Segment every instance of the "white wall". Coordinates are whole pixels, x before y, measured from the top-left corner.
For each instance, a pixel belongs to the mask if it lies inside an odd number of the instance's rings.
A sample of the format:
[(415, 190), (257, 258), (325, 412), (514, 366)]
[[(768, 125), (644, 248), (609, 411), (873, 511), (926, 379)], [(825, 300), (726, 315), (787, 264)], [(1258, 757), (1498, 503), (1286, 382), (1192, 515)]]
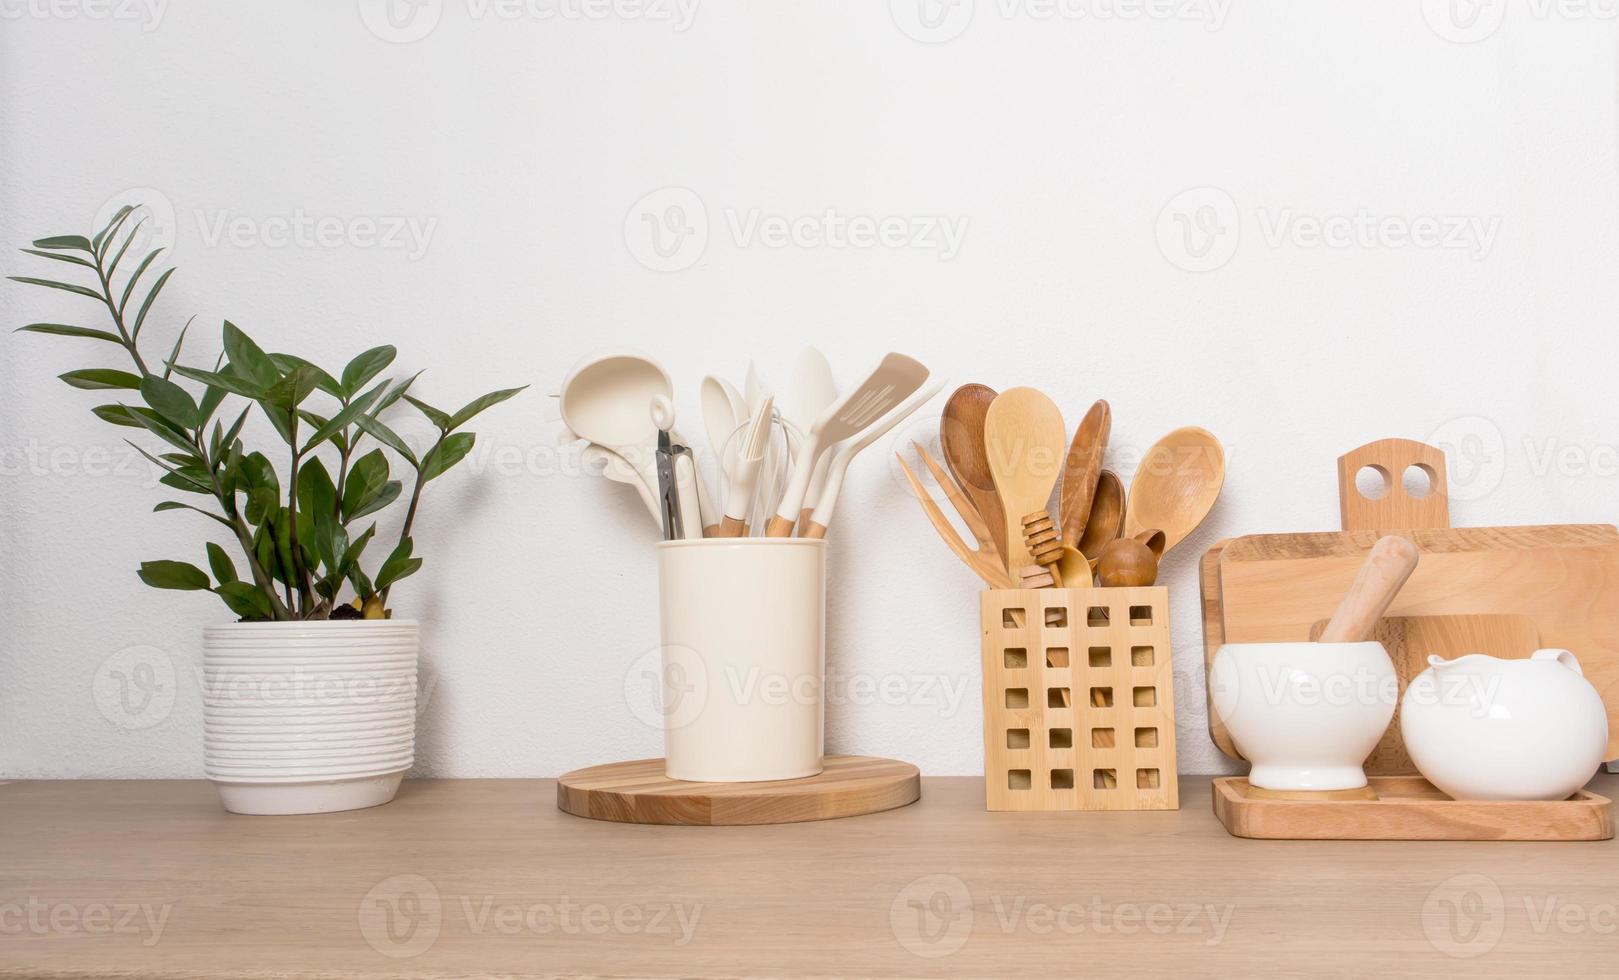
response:
[[(1204, 424), (1226, 441), (1232, 474), (1212, 521), (1171, 560), (1181, 769), (1221, 769), (1205, 730), (1195, 559), (1218, 536), (1336, 527), (1335, 456), (1374, 437), (1426, 437), (1474, 447), (1452, 511), (1457, 524), (1614, 520), (1619, 426), (1610, 383), (1616, 363), (1615, 23), (1608, 8), (1483, 4), (1476, 22), (1450, 23), (1447, 4), (1075, 2), (1049, 20), (1033, 0), (961, 0), (928, 28), (907, 0), (771, 4), (700, 0), (691, 20), (676, 8), (433, 0), (395, 31), (371, 3), (170, 2), (159, 11), (122, 0), (0, 0), (0, 198), (7, 273), (27, 272), (10, 249), (40, 235), (87, 231), (96, 213), (132, 195), (166, 209), (178, 272), (158, 310), (157, 332), (198, 315), (193, 361), (211, 360), (226, 315), (270, 344), (336, 366), (359, 348), (395, 341), (427, 398), (450, 404), (490, 388), (531, 381), (536, 389), (481, 419), (478, 455), (432, 492), (418, 540), (429, 564), (395, 593), (400, 614), (423, 619), (428, 698), (417, 755), (422, 774), (531, 776), (659, 752), (659, 737), (625, 706), (625, 671), (657, 641), (650, 527), (623, 489), (572, 475), (574, 459), (553, 454), (541, 396), (590, 347), (623, 342), (657, 353), (675, 375), (688, 419), (705, 371), (740, 377), (750, 355), (777, 381), (805, 341), (823, 347), (845, 380), (888, 348), (914, 353), (954, 380), (1043, 387), (1076, 419), (1093, 398), (1112, 400), (1117, 465), (1175, 425)], [(7, 334), (1, 359), (0, 776), (199, 776), (199, 629), (223, 616), (211, 598), (146, 590), (132, 572), (143, 558), (200, 558), (205, 521), (149, 512), (161, 493), (58, 373), (94, 363), (89, 343)], [(856, 468), (834, 535), (831, 660), (841, 673), (901, 680), (903, 704), (841, 703), (829, 710), (830, 748), (914, 759), (930, 774), (973, 773), (980, 767), (975, 582), (936, 541), (877, 449)], [(753, 218), (820, 216), (944, 218), (967, 225), (956, 255), (931, 247), (769, 246), (742, 236)], [(153, 718), (123, 714), (105, 686), (110, 668), (144, 658), (173, 673), (174, 706)], [(85, 317), (74, 298), (7, 283), (0, 291), (0, 323)], [(682, 199), (707, 237), (659, 259), (640, 219)], [(353, 240), (278, 245), (276, 217), (338, 218)], [(364, 222), (414, 221), (426, 248), (369, 243)], [(1378, 235), (1324, 244), (1312, 229), (1362, 215)], [(1408, 244), (1428, 220), (1464, 226), (1459, 247)], [(965, 698), (955, 711), (941, 703), (940, 678)]]

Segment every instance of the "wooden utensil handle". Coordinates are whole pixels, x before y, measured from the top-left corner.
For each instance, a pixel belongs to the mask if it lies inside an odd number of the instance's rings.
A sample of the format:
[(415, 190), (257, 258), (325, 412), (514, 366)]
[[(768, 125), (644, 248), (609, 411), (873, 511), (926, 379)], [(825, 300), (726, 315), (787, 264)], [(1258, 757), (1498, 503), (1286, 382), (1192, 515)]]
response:
[(1417, 566), (1420, 557), (1415, 544), (1404, 538), (1390, 535), (1378, 540), (1360, 567), (1354, 580), (1320, 638), (1321, 642), (1359, 642), (1370, 639), (1377, 623)]
[[(1341, 456), (1338, 461), (1338, 473), (1342, 529), (1347, 531), (1449, 528), (1447, 467), (1444, 450), (1407, 439), (1388, 439), (1369, 443)], [(1378, 472), (1384, 484), (1383, 494), (1374, 500), (1361, 493), (1356, 484), (1357, 473), (1368, 466)], [(1427, 476), (1429, 492), (1419, 498), (1408, 493), (1404, 486), (1404, 473), (1415, 466)]]

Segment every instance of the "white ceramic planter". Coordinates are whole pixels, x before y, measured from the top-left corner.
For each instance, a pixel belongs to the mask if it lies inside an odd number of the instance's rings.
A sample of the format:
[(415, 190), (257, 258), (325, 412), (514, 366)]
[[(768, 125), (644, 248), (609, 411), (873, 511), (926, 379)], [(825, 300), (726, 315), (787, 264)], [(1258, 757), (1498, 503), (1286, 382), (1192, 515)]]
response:
[(818, 774), (823, 768), (824, 573), (825, 541), (810, 539), (711, 539), (663, 542), (658, 545), (663, 653), (662, 660), (666, 774), (675, 780), (737, 782), (794, 779)]
[(1239, 752), (1253, 763), (1249, 778), (1252, 786), (1270, 790), (1315, 791), (1357, 789), (1368, 785), (1362, 765), (1390, 724), (1396, 706), (1397, 678), (1391, 661), (1381, 643), (1294, 643), (1227, 644), (1218, 650), (1209, 677), (1211, 706), (1228, 730)]
[(389, 620), (294, 623), (242, 623), (206, 628), (204, 635), (204, 771), (215, 784), (228, 811), (247, 814), (304, 814), (356, 809), (389, 803), (413, 760), (416, 699), (418, 630), (415, 622)]

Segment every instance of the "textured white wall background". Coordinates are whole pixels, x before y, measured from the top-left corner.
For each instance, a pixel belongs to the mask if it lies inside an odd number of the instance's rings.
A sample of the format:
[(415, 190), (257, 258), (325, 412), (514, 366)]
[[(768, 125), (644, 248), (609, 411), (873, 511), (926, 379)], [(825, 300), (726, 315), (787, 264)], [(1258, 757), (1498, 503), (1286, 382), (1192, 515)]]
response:
[[(424, 397), (446, 404), (514, 382), (538, 387), (480, 420), (478, 453), (431, 493), (417, 541), (429, 564), (395, 595), (401, 614), (422, 619), (427, 694), (417, 755), (421, 774), (531, 776), (659, 752), (659, 737), (625, 705), (625, 672), (657, 640), (651, 528), (623, 488), (572, 475), (574, 459), (553, 454), (541, 396), (583, 351), (614, 341), (656, 352), (676, 376), (688, 421), (705, 371), (740, 377), (750, 355), (778, 382), (805, 341), (823, 347), (845, 381), (888, 348), (914, 353), (956, 381), (1038, 385), (1060, 399), (1072, 423), (1096, 396), (1113, 402), (1117, 467), (1170, 427), (1201, 423), (1226, 440), (1232, 472), (1216, 514), (1171, 562), (1181, 769), (1208, 772), (1226, 765), (1206, 738), (1195, 562), (1210, 542), (1235, 533), (1336, 528), (1334, 457), (1374, 437), (1434, 437), (1469, 449), (1452, 514), (1458, 524), (1614, 520), (1619, 426), (1610, 382), (1617, 362), (1615, 24), (1605, 7), (1485, 4), (1450, 18), (1450, 4), (1074, 2), (1060, 9), (1020, 0), (619, 5), (430, 0), (387, 19), (380, 3), (0, 1), (0, 202), (7, 273), (26, 273), (13, 248), (41, 235), (87, 231), (97, 211), (133, 194), (168, 209), (177, 273), (157, 311), (156, 334), (198, 315), (192, 361), (211, 359), (226, 315), (268, 344), (334, 365), (372, 343), (396, 342)], [(0, 622), (0, 776), (199, 776), (199, 630), (224, 614), (210, 597), (146, 590), (133, 575), (143, 558), (200, 558), (205, 521), (149, 512), (161, 491), (56, 373), (97, 363), (90, 343), (7, 334), (0, 362)], [(897, 685), (878, 697), (853, 687), (828, 712), (830, 748), (913, 759), (934, 775), (980, 770), (975, 581), (943, 549), (891, 474), (880, 445), (855, 468), (833, 538), (832, 669)], [(955, 255), (935, 247), (771, 245), (749, 231), (765, 217), (824, 219), (942, 216), (967, 228)], [(174, 703), (131, 716), (118, 705), (111, 670), (143, 658), (167, 671)], [(92, 318), (75, 298), (5, 283), (0, 323)], [(662, 257), (641, 218), (683, 198), (696, 237)], [(338, 219), (338, 240), (280, 243), (277, 217)], [(413, 221), (424, 246), (368, 243), (365, 222)]]

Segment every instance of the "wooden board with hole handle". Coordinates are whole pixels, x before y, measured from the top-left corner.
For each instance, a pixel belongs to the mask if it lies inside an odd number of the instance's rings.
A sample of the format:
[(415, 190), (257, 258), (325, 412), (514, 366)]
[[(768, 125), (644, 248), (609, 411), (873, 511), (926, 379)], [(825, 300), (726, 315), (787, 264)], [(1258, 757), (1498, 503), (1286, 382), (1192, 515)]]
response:
[[(1348, 526), (1341, 532), (1257, 535), (1218, 542), (1201, 561), (1206, 662), (1211, 664), (1220, 645), (1227, 642), (1271, 642), (1307, 639), (1333, 611), (1367, 551), (1383, 533), (1400, 533), (1418, 545), (1423, 561), (1395, 601), (1379, 631), (1399, 669), (1402, 686), (1423, 669), (1429, 653), (1451, 658), (1473, 652), (1523, 659), (1540, 646), (1572, 649), (1611, 714), (1608, 758), (1619, 758), (1619, 530), (1611, 525), (1557, 525), (1455, 529), (1434, 523), (1448, 520), (1444, 457), (1439, 450), (1404, 440), (1387, 440), (1354, 450), (1339, 460), (1340, 513)], [(1391, 774), (1410, 771), (1396, 724), (1367, 764), (1369, 774)], [(1355, 487), (1355, 473), (1368, 464), (1387, 472), (1383, 496), (1373, 501)], [(1412, 464), (1428, 472), (1432, 500), (1410, 496), (1399, 476)], [(1230, 756), (1242, 757), (1211, 709), (1208, 722), (1214, 742)], [(1395, 521), (1413, 521), (1431, 526), (1399, 527)]]
[(920, 799), (920, 774), (916, 766), (895, 760), (858, 756), (826, 756), (822, 774), (801, 779), (758, 782), (694, 782), (673, 780), (664, 775), (663, 758), (609, 764), (573, 771), (557, 779), (557, 806), (565, 812), (594, 819), (629, 823), (714, 826), (793, 823), (864, 815), (905, 806)]

